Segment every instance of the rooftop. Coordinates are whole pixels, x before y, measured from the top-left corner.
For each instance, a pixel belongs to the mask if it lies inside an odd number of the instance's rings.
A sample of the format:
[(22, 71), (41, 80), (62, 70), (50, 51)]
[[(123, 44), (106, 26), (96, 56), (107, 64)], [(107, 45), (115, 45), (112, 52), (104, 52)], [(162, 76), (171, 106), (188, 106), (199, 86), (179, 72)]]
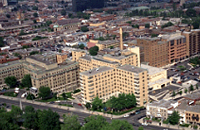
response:
[(200, 105), (188, 105), (189, 101), (185, 99), (183, 100), (181, 100), (181, 104), (176, 108), (179, 110), (181, 110), (185, 111), (194, 112), (200, 113)]
[(153, 102), (148, 104), (150, 106), (160, 107), (164, 108), (168, 108), (172, 106), (172, 105), (170, 104), (175, 103), (177, 102), (173, 100), (169, 100), (161, 99), (163, 100)]
[(190, 94), (185, 95), (184, 98), (190, 99), (193, 100), (200, 99), (200, 91)]
[(102, 67), (91, 69), (93, 70), (86, 71), (79, 74), (81, 75), (85, 75), (89, 77), (90, 76), (92, 76), (106, 71), (113, 70), (113, 68), (105, 66), (100, 66)]
[(146, 71), (146, 69), (140, 68), (135, 66), (129, 65), (124, 65), (117, 68), (119, 69), (131, 72), (139, 74), (137, 73), (140, 73)]
[(154, 67), (148, 65), (142, 64), (141, 63), (141, 68), (147, 69), (149, 74), (149, 75), (153, 75), (163, 71), (165, 71), (165, 69)]

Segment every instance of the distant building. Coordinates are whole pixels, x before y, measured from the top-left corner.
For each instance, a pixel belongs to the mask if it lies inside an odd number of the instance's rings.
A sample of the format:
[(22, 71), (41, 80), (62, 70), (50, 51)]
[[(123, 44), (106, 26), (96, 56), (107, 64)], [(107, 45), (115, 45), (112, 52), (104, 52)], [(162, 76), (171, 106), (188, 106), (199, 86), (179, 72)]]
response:
[(103, 8), (104, 6), (104, 0), (72, 0), (72, 8), (74, 12), (83, 11), (87, 9), (94, 8)]
[(18, 3), (18, 0), (7, 0), (8, 5), (14, 5)]
[(2, 89), (7, 86), (4, 81), (5, 78), (9, 76), (15, 76), (18, 80), (22, 79), (25, 74), (30, 74), (31, 76), (32, 86), (38, 89), (42, 86), (45, 86), (50, 88), (52, 92), (56, 92), (59, 94), (66, 92), (73, 91), (79, 87), (79, 69), (78, 64), (77, 62), (67, 61), (62, 61), (64, 62), (58, 64), (56, 54), (44, 53), (46, 54), (40, 55), (34, 55), (26, 58), (26, 60), (22, 60), (14, 61), (2, 64), (0, 64), (0, 89)]

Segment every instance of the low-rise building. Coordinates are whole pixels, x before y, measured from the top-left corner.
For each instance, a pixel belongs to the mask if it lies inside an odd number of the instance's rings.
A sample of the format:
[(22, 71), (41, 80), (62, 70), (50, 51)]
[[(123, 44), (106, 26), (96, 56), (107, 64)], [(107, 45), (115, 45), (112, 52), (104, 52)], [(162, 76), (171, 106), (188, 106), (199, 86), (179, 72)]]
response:
[(141, 68), (147, 69), (148, 70), (149, 78), (149, 89), (151, 90), (155, 90), (160, 89), (169, 85), (170, 85), (171, 81), (168, 79), (167, 78), (167, 70), (160, 68), (149, 66), (150, 65), (141, 64)]

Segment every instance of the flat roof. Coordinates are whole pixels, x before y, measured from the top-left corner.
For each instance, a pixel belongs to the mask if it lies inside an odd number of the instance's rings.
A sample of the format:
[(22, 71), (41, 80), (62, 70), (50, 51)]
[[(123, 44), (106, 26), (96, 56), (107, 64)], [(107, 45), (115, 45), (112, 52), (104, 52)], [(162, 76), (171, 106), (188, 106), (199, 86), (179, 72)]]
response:
[(195, 93), (185, 95), (184, 98), (187, 98), (192, 100), (199, 99), (200, 99), (200, 91), (196, 92), (193, 92)]
[(21, 63), (22, 64), (23, 63), (22, 60), (17, 60), (9, 62), (2, 64), (0, 64), (0, 69), (2, 67), (6, 67), (12, 65)]
[(185, 99), (183, 99), (182, 101), (181, 99), (181, 103), (177, 108), (177, 109), (190, 112), (195, 112), (200, 113), (200, 105), (188, 105), (189, 102), (191, 102)]
[(115, 69), (110, 67), (104, 66), (100, 66), (102, 67), (92, 69), (92, 70), (87, 71), (83, 72), (80, 73), (80, 75), (92, 76), (106, 71), (107, 71)]
[(177, 102), (173, 100), (167, 100), (163, 99), (159, 101), (155, 101), (153, 102), (148, 104), (148, 106), (152, 106), (166, 108), (166, 109), (173, 105), (170, 104), (175, 103)]
[(134, 66), (130, 65), (125, 64), (127, 65), (124, 65), (117, 68), (119, 69), (131, 72), (136, 73), (137, 73), (137, 74), (148, 70)]
[(147, 69), (149, 74), (149, 75), (153, 75), (159, 73), (163, 71), (165, 71), (165, 69), (154, 67), (148, 65), (142, 64), (141, 63), (141, 68)]

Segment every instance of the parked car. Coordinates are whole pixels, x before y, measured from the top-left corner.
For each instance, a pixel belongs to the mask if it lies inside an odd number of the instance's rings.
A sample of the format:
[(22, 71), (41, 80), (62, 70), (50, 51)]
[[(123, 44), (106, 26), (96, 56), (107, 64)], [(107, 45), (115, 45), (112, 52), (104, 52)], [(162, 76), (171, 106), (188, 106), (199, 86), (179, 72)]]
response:
[(182, 72), (186, 73), (189, 71), (185, 70)]
[(53, 104), (54, 102), (55, 101), (51, 101), (50, 103), (49, 101), (49, 104)]
[(196, 78), (193, 80), (200, 82), (200, 79)]
[(148, 126), (148, 124), (146, 123), (142, 123), (143, 126)]
[(81, 103), (78, 103), (79, 106), (82, 106)]
[(130, 113), (130, 115), (135, 115), (135, 112), (131, 112), (133, 113)]
[(123, 116), (125, 117), (129, 117), (131, 115), (127, 114), (125, 115)]

